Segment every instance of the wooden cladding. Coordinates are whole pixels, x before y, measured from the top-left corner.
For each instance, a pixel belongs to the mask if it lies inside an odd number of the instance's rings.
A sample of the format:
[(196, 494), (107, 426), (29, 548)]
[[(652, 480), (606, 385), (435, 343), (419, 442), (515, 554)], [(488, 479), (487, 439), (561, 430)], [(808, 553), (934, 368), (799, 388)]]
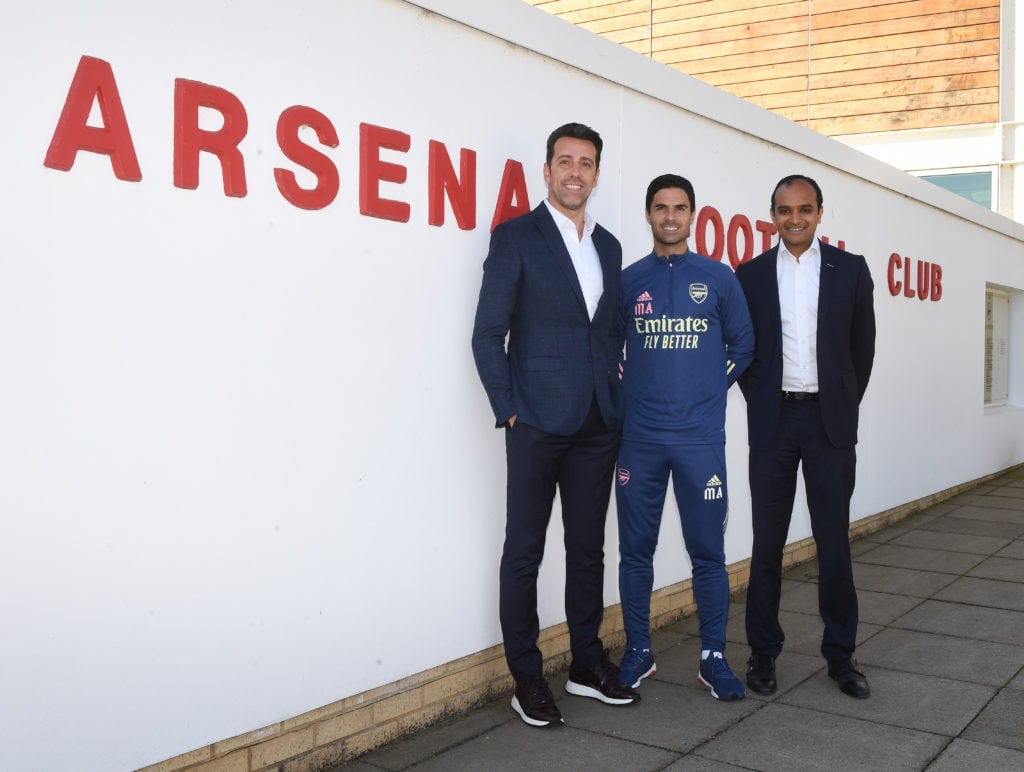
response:
[(629, 0), (614, 2), (595, 0), (525, 0), (549, 12), (793, 120), (830, 135), (994, 122), (998, 120), (1000, 23), (999, 0)]

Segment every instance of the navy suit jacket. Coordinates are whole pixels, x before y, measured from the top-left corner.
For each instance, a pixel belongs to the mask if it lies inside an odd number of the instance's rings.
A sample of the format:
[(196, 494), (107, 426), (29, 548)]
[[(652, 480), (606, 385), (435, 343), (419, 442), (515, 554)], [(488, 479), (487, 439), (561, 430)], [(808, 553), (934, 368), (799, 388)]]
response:
[(500, 428), (514, 414), (518, 420), (552, 434), (570, 435), (582, 427), (595, 396), (604, 422), (613, 430), (621, 428), (622, 404), (618, 365), (622, 345), (618, 311), (620, 290), (621, 248), (618, 240), (598, 224), (591, 237), (601, 260), (604, 288), (592, 322), (589, 317), (581, 287), (562, 236), (543, 201), (535, 210), (499, 225), (491, 235), (472, 337), (472, 345), (476, 366)]
[[(830, 441), (837, 448), (853, 446), (857, 442), (858, 409), (869, 380), (873, 363), (876, 333), (873, 306), (873, 285), (865, 258), (822, 243), (817, 322), (817, 349), (819, 400), (823, 424)], [(755, 354), (753, 362), (738, 380), (747, 402), (748, 435), (751, 447), (766, 449), (770, 447), (778, 425), (782, 407), (781, 391), (783, 359), (780, 305), (777, 276), (778, 245), (738, 267), (735, 273), (746, 295), (755, 333)]]

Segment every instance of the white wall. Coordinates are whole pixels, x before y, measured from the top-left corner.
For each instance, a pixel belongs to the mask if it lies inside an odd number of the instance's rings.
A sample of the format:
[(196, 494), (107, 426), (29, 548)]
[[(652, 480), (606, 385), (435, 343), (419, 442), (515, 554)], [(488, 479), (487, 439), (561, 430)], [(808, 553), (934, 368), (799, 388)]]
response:
[[(532, 205), (545, 195), (541, 171), (546, 133), (567, 120), (583, 121), (600, 130), (607, 144), (592, 212), (621, 239), (630, 261), (651, 247), (641, 203), (649, 178), (670, 170), (694, 181), (699, 205), (766, 220), (770, 190), (779, 177), (797, 170), (819, 178), (827, 201), (822, 233), (867, 256), (876, 281), (879, 353), (864, 408), (856, 515), (862, 517), (1024, 460), (1024, 411), (1014, 407), (986, 416), (981, 404), (984, 284), (1024, 289), (1024, 247), (1016, 225), (514, 0), (184, 2), (169, 4), (52, 0), (9, 8), (1, 32), (4, 182), (0, 198), (0, 586), (0, 683), (7, 708), (0, 730), (0, 768), (108, 770), (137, 767), (265, 725), (499, 643), (496, 573), (503, 528), (504, 450), (471, 361), (469, 337), (491, 218), (506, 159), (524, 163)], [(82, 150), (70, 172), (42, 165), (71, 81), (83, 54), (110, 62), (143, 173), (139, 183), (118, 180), (105, 156)], [(175, 78), (217, 85), (242, 100), (250, 125), (242, 144), (249, 194), (225, 197), (217, 162), (204, 154), (198, 191), (172, 184)], [(319, 148), (340, 169), (340, 195), (319, 212), (296, 209), (274, 187), (274, 167), (296, 170), (306, 186), (313, 179), (283, 156), (274, 137), (277, 116), (297, 103), (330, 117), (341, 143)], [(443, 227), (427, 225), (427, 150), (430, 139), (477, 152), (477, 226), (460, 231), (449, 208)], [(410, 134), (411, 150), (380, 155), (409, 169), (406, 184), (382, 183), (381, 194), (411, 204), (407, 224), (359, 214), (359, 126), (364, 121)], [(733, 393), (728, 421), (732, 514), (727, 549), (730, 562), (749, 555), (743, 398)], [(885, 272), (891, 252), (942, 264), (944, 297), (938, 303), (889, 296)], [(562, 621), (558, 523), (540, 586), (542, 625)], [(667, 517), (656, 572), (661, 586), (690, 575), (674, 518)], [(614, 512), (608, 526), (606, 601), (616, 603)], [(810, 534), (804, 509), (794, 517), (793, 539)]]

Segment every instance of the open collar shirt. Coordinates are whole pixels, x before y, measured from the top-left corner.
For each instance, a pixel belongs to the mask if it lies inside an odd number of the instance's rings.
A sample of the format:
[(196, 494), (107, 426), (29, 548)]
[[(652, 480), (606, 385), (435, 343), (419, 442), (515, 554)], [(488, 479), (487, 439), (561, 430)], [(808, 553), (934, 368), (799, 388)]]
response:
[(783, 367), (782, 390), (797, 392), (818, 392), (816, 343), (819, 284), (821, 263), (821, 251), (819, 239), (815, 238), (811, 246), (798, 258), (794, 257), (780, 240), (777, 263), (777, 275), (782, 327)]
[(549, 200), (544, 200), (562, 237), (574, 267), (586, 304), (589, 316), (592, 321), (603, 291), (603, 273), (599, 256), (592, 240), (592, 235), (597, 223), (588, 212), (586, 212), (582, 239), (579, 236), (576, 224), (552, 205)]

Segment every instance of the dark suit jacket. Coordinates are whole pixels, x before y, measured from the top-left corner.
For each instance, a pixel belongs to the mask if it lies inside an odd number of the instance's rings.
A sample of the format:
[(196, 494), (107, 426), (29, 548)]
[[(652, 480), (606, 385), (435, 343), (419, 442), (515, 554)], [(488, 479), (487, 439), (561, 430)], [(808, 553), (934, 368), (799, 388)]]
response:
[[(823, 423), (830, 442), (836, 447), (851, 447), (857, 442), (858, 409), (869, 380), (873, 363), (876, 331), (872, 297), (873, 285), (865, 258), (822, 243), (817, 322), (817, 348), (819, 400)], [(781, 390), (783, 361), (780, 306), (777, 277), (778, 246), (739, 266), (735, 272), (746, 296), (755, 332), (755, 355), (753, 363), (740, 377), (739, 383), (747, 402), (748, 434), (751, 447), (768, 449), (777, 429), (782, 406)]]
[(598, 224), (591, 235), (603, 269), (604, 290), (592, 322), (588, 315), (581, 287), (560, 232), (544, 202), (531, 212), (499, 225), (492, 233), (471, 341), (476, 365), (500, 428), (511, 417), (552, 434), (571, 435), (583, 425), (595, 395), (604, 421), (613, 430), (621, 427), (622, 403), (617, 367), (622, 346), (618, 324), (621, 260), (621, 247), (616, 238)]

